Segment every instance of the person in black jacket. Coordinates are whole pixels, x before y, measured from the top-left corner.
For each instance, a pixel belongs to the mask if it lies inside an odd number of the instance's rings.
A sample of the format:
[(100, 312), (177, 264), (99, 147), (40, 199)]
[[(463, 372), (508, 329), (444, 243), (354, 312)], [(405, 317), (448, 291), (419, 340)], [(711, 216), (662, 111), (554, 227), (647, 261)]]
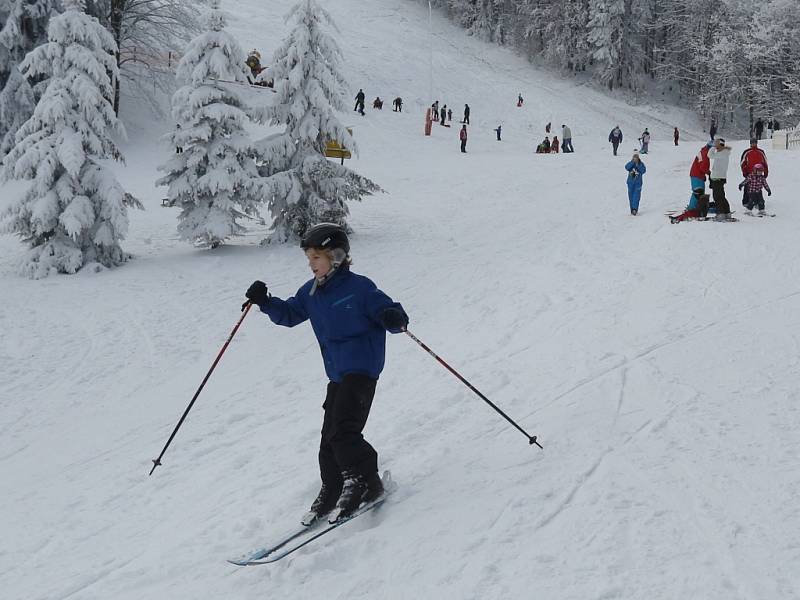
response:
[(361, 88), (355, 97), (356, 104), (354, 110), (358, 112), (363, 116), (365, 114), (364, 112), (365, 94)]
[(470, 108), (468, 104), (465, 104), (464, 112), (464, 116), (462, 122), (464, 124), (470, 124)]

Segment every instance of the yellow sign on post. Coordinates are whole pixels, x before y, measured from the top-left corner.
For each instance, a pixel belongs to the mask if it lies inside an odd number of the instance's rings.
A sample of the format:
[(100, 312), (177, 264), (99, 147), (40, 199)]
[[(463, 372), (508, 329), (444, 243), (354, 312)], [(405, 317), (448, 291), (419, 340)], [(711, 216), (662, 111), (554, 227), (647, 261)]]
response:
[[(329, 140), (326, 144), (324, 155), (327, 157), (336, 158), (340, 158), (343, 165), (345, 159), (350, 159), (352, 155), (350, 151), (345, 148), (338, 142), (334, 140)], [(352, 128), (347, 128), (348, 133), (352, 134)]]

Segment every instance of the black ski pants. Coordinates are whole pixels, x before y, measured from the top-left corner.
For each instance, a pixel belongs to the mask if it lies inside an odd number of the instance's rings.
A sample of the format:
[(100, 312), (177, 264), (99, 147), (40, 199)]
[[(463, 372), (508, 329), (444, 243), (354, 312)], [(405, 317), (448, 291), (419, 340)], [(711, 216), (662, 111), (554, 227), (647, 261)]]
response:
[(466, 147), (467, 141), (468, 140), (465, 139), (461, 140), (461, 151), (462, 153), (466, 153)]
[(377, 380), (361, 374), (346, 374), (339, 383), (329, 382), (325, 401), (323, 405), (324, 415), (319, 453), (319, 463), (322, 482), (335, 488), (342, 486), (342, 471), (354, 471), (365, 476), (377, 473), (377, 452), (363, 437), (362, 432), (368, 418), (376, 387)]
[(752, 210), (755, 206), (760, 210), (765, 210), (765, 203), (762, 190), (757, 192), (745, 192), (745, 200), (743, 203), (748, 210)]
[(731, 212), (729, 203), (726, 197), (724, 187), (727, 179), (710, 179), (710, 186), (713, 194), (712, 198), (716, 206), (717, 214), (728, 214)]
[(619, 144), (619, 142), (617, 141), (612, 141), (613, 153), (614, 156), (618, 156), (617, 155)]

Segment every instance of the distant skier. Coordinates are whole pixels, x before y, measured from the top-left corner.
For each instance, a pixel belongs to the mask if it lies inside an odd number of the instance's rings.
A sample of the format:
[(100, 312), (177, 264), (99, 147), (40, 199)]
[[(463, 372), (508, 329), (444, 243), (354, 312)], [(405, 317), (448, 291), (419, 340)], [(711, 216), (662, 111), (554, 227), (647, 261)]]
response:
[(549, 134), (551, 130), (551, 122), (548, 122), (545, 127), (545, 130), (547, 134)]
[(562, 143), (561, 145), (563, 153), (570, 153), (574, 152), (572, 145), (572, 137), (570, 128), (563, 124), (562, 125)]
[(452, 109), (449, 109), (448, 107), (447, 115), (448, 123), (452, 122)]
[(674, 139), (674, 145), (677, 146), (679, 145), (679, 139), (680, 135), (679, 130), (676, 126), (674, 129), (673, 137)]
[(754, 137), (750, 139), (750, 147), (743, 152), (740, 159), (740, 163), (742, 175), (746, 177), (751, 173), (756, 164), (761, 164), (764, 169), (764, 176), (768, 177), (769, 173), (769, 169), (766, 155), (764, 151), (758, 147), (758, 139)]
[(501, 129), (502, 129), (501, 125), (497, 125), (499, 126), (494, 130), (496, 134), (496, 137), (497, 141), (501, 141)]
[(521, 94), (518, 94), (517, 108), (518, 107), (522, 107), (524, 102), (523, 98)]
[(714, 147), (710, 150), (708, 155), (711, 162), (710, 177), (710, 184), (717, 213), (716, 220), (731, 220), (730, 210), (730, 206), (725, 194), (725, 186), (732, 147), (727, 146), (723, 138), (717, 137), (714, 142)]
[(355, 102), (354, 112), (355, 111), (359, 112), (362, 116), (366, 113), (364, 112), (365, 94), (361, 88), (355, 97), (356, 104)]
[(759, 118), (755, 123), (754, 128), (755, 133), (755, 137), (759, 140), (763, 138), (762, 137), (764, 126), (763, 120)]
[(709, 131), (709, 135), (712, 142), (715, 138), (718, 130), (716, 122), (714, 118), (712, 118), (711, 121)]
[(373, 103), (373, 108), (375, 109), (382, 110), (383, 104), (383, 100), (379, 99), (381, 98), (377, 96)]
[(738, 186), (740, 190), (744, 189), (745, 197), (743, 203), (746, 209), (746, 214), (752, 214), (753, 208), (758, 207), (760, 217), (766, 214), (762, 189), (766, 189), (769, 197), (771, 194), (771, 190), (766, 180), (764, 165), (759, 163), (754, 166), (752, 171)]
[(640, 200), (643, 181), (643, 176), (646, 171), (646, 166), (641, 160), (639, 152), (635, 151), (631, 159), (624, 167), (628, 173), (627, 180), (627, 184), (630, 212), (632, 216), (637, 216)]
[(463, 124), (459, 134), (459, 136), (461, 147), (461, 152), (466, 154), (466, 149), (467, 141), (468, 137), (466, 124)]
[(470, 108), (468, 104), (465, 104), (463, 120), (462, 121), (463, 124), (470, 124)]
[(439, 122), (439, 102), (437, 99), (432, 105), (433, 119), (435, 122)]
[(608, 139), (612, 146), (614, 156), (617, 156), (618, 147), (622, 143), (623, 139), (623, 134), (621, 130), (617, 124), (611, 131)]
[(442, 126), (446, 126), (446, 125), (447, 104), (443, 105), (440, 111), (440, 123)]
[(329, 222), (310, 227), (300, 242), (314, 276), (286, 301), (270, 294), (264, 281), (254, 281), (245, 294), (249, 302), (257, 306), (277, 325), (293, 327), (309, 320), (320, 347), (329, 382), (323, 407), (324, 414), (318, 459), (322, 484), (318, 495), (301, 521), (307, 526), (329, 514), (331, 523), (343, 519), (357, 510), (360, 504), (380, 497), (384, 491), (378, 472), (377, 452), (361, 435), (372, 405), (378, 379), (384, 365), (386, 332), (399, 333), (405, 330), (409, 319), (402, 306), (376, 287), (371, 280), (350, 270), (349, 240), (343, 228)]
[(553, 136), (553, 139), (551, 143), (550, 149), (550, 153), (559, 153), (559, 144), (560, 144), (559, 140), (557, 136)]
[(394, 109), (393, 107), (394, 112), (402, 112), (402, 105), (403, 103), (402, 98), (398, 97), (394, 99), (393, 104)]
[(641, 154), (648, 154), (648, 150), (651, 136), (647, 128), (646, 127), (639, 140), (641, 143)]

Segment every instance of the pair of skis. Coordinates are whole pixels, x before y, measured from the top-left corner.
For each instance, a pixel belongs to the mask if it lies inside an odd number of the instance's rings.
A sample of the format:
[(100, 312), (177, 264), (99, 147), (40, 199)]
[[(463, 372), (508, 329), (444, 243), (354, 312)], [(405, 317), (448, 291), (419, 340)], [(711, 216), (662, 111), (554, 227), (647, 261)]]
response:
[(263, 547), (237, 558), (227, 560), (232, 564), (239, 566), (250, 566), (276, 562), (290, 555), (336, 529), (358, 517), (379, 507), (386, 501), (387, 497), (397, 489), (389, 471), (385, 471), (382, 478), (384, 489), (384, 494), (378, 498), (361, 506), (351, 516), (329, 523), (323, 520), (319, 520), (308, 526), (297, 526), (299, 527), (271, 545)]

